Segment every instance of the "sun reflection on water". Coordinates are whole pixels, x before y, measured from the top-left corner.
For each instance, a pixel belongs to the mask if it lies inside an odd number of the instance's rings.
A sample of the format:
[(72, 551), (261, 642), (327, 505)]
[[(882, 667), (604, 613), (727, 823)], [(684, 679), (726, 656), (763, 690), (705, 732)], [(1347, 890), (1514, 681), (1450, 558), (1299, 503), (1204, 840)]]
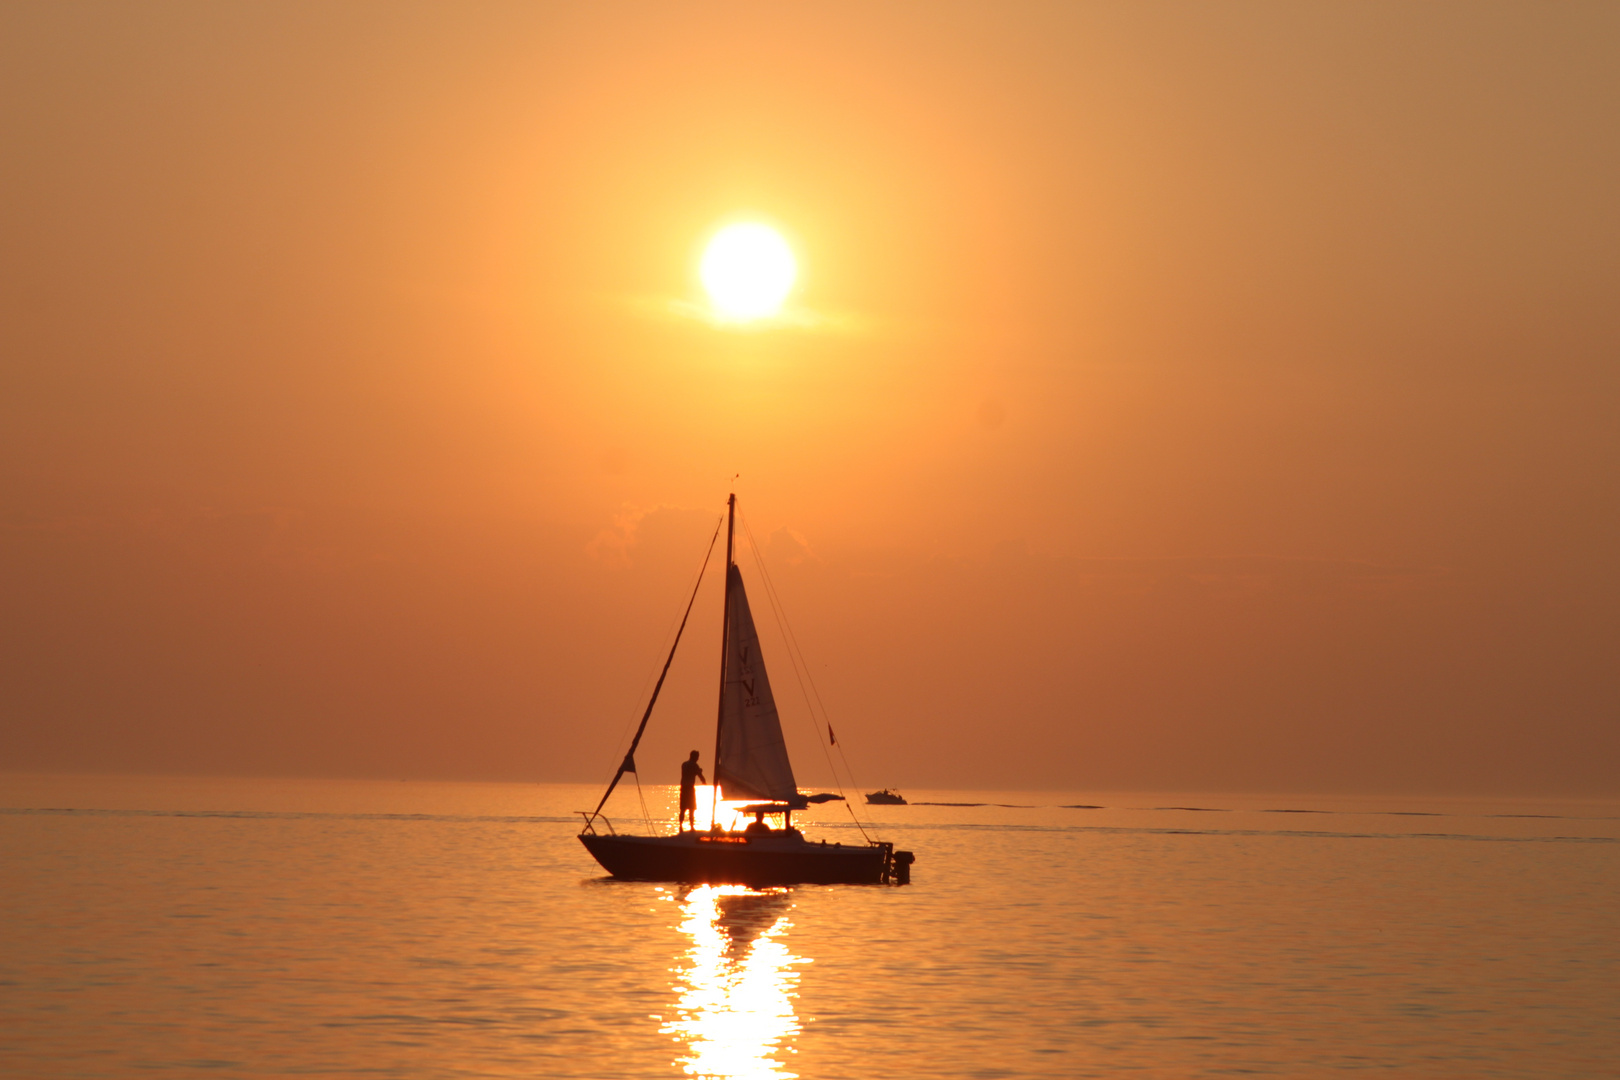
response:
[(686, 1052), (675, 1059), (688, 1075), (699, 1077), (788, 1080), (798, 1074), (786, 1071), (776, 1055), (794, 1052), (790, 1042), (802, 1027), (792, 1008), (800, 973), (793, 966), (810, 960), (792, 955), (783, 939), (791, 924), (787, 916), (792, 906), (786, 889), (756, 891), (742, 886), (697, 886), (678, 896), (684, 918), (680, 929), (693, 940), (677, 970), (675, 1014), (660, 1030), (686, 1045)]

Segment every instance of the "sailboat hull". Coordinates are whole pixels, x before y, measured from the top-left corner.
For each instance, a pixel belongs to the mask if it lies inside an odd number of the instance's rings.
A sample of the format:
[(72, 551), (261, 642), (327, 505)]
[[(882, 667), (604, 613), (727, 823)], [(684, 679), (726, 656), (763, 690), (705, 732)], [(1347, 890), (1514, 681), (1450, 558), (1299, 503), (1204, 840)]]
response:
[(713, 884), (776, 885), (789, 884), (877, 884), (889, 881), (892, 844), (865, 845), (813, 844), (792, 836), (748, 836), (736, 833), (716, 834), (690, 832), (668, 837), (648, 837), (583, 834), (579, 838), (594, 858), (616, 879)]

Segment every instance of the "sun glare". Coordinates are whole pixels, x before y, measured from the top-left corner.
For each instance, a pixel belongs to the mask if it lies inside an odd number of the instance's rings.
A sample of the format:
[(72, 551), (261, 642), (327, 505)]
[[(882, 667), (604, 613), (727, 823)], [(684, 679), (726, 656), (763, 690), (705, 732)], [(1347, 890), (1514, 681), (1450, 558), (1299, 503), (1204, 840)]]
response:
[(755, 223), (739, 223), (722, 228), (710, 241), (702, 257), (699, 270), (701, 280), (717, 313), (725, 320), (748, 321), (777, 315), (794, 283), (797, 267), (791, 250), (781, 235), (768, 226)]

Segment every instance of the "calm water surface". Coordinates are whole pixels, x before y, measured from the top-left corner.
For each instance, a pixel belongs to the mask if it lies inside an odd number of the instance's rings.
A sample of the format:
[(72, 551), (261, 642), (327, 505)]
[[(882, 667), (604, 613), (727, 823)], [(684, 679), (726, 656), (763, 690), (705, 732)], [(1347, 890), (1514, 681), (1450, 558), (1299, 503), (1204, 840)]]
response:
[[(0, 1074), (9, 1077), (365, 1076), (396, 1077), (1080, 1077), (1319, 1076), (1361, 1071), (1408, 1077), (1616, 1077), (1620, 1065), (1620, 804), (1144, 794), (907, 792), (915, 802), (993, 804), (867, 808), (883, 836), (919, 853), (912, 887), (685, 888), (607, 881), (577, 842), (571, 811), (593, 803), (596, 789), (564, 786), (0, 777)], [(855, 839), (847, 813), (833, 804), (807, 817), (807, 835)], [(672, 818), (667, 789), (648, 799)]]

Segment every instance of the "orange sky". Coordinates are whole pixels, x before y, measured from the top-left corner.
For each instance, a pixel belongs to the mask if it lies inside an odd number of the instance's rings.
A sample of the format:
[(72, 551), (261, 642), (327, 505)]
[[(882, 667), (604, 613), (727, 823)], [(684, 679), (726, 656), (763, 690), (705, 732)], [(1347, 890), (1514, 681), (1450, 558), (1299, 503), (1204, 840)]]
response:
[[(876, 786), (1620, 792), (1620, 201), (1620, 10), (1612, 5), (843, 5), (14, 5), (0, 18), (0, 768), (604, 779), (733, 475), (861, 782)], [(738, 215), (775, 222), (800, 256), (799, 325), (738, 332), (688, 317), (704, 237)], [(705, 597), (642, 758), (646, 781), (671, 782), (686, 748), (711, 746), (719, 602)], [(820, 782), (796, 688), (766, 641), (802, 781)]]

